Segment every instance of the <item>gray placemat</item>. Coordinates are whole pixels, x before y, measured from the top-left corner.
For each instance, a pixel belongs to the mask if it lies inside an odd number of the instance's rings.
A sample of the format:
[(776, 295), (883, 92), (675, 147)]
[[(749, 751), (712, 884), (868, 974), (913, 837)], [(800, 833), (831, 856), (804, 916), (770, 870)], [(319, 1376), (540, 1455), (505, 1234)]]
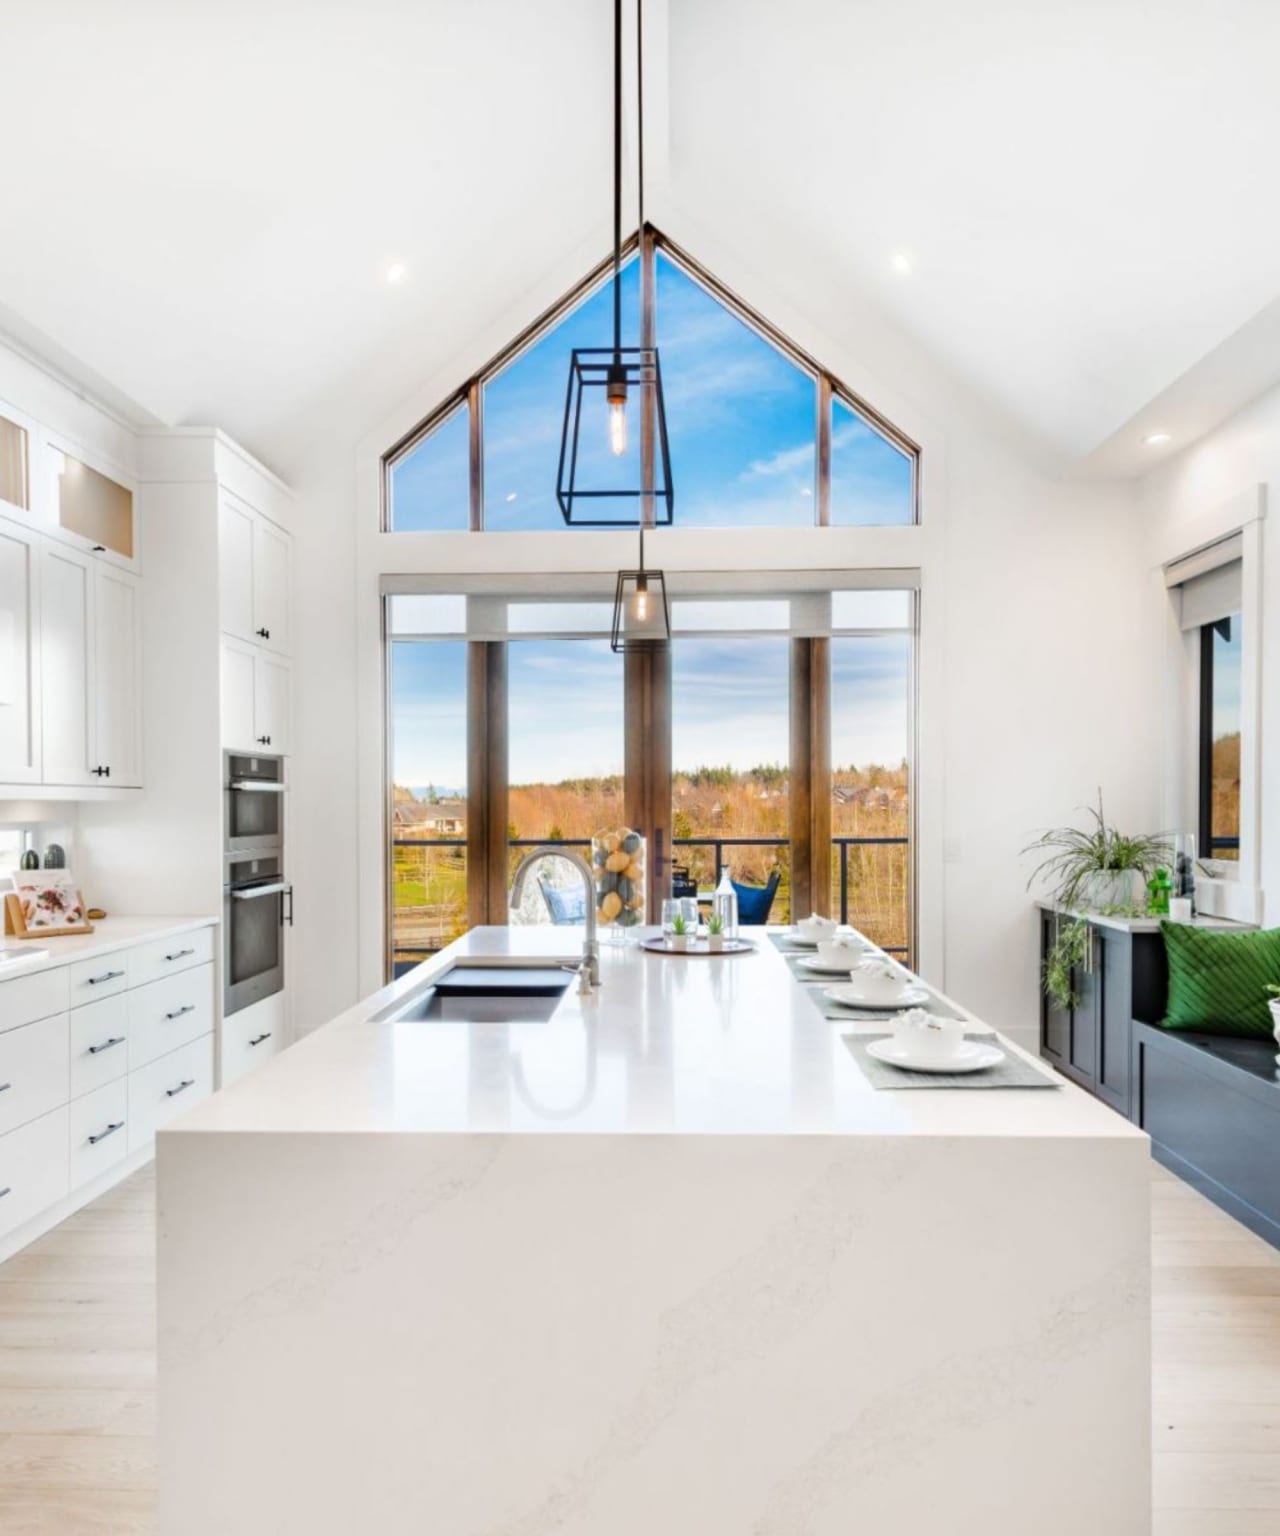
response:
[[(906, 1070), (879, 1061), (867, 1053), (867, 1046), (875, 1040), (890, 1037), (886, 1035), (843, 1035), (842, 1039), (857, 1065), (872, 1087), (878, 1089), (934, 1089), (1057, 1088), (1062, 1082), (1006, 1048), (1005, 1060), (990, 1068), (972, 1073), (923, 1073)], [(991, 1036), (966, 1035), (967, 1039), (991, 1044)]]

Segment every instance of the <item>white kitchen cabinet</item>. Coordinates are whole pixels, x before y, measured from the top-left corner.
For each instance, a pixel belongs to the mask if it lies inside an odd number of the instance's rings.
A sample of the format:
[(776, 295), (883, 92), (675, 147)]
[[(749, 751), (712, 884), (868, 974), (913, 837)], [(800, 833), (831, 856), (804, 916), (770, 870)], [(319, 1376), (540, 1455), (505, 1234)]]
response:
[(41, 711), (44, 783), (64, 785), (88, 785), (102, 782), (92, 771), (92, 716), (93, 632), (92, 609), (94, 564), (91, 556), (45, 539), (41, 551), (40, 631), (41, 641)]
[(290, 667), (288, 662), (251, 645), (224, 637), (222, 644), (221, 679), (222, 745), (229, 750), (287, 755), (290, 751)]
[(42, 450), (47, 488), (44, 528), (52, 536), (80, 552), (90, 554), (103, 562), (135, 572), (139, 567), (138, 523), (136, 501), (132, 487), (116, 477), (120, 473), (102, 461), (95, 465), (87, 461), (84, 451), (53, 435), (45, 433)]
[(113, 787), (140, 787), (142, 782), (141, 718), (139, 678), (140, 654), (141, 591), (136, 577), (103, 565), (95, 568), (93, 589), (94, 647), (92, 756), (101, 781)]
[(40, 591), (41, 719), (43, 743), (43, 783), (137, 788), (141, 783), (141, 721), (139, 679), (140, 588), (135, 576), (97, 561), (93, 556), (49, 540), (43, 540)]
[(6, 519), (0, 519), (0, 783), (37, 783), (41, 770), (40, 733), (39, 539), (30, 529)]
[(246, 641), (252, 638), (254, 626), (254, 584), (253, 541), (255, 517), (251, 509), (224, 495), (219, 504), (219, 531), (220, 623), (224, 633)]
[(283, 655), (291, 655), (291, 541), (289, 536), (264, 519), (258, 517), (254, 526), (253, 590), (254, 594), (254, 637), (270, 650)]
[(224, 494), (219, 505), (219, 559), (221, 627), (226, 635), (257, 644), (278, 654), (289, 655), (291, 644), (291, 540), (288, 534), (235, 499)]

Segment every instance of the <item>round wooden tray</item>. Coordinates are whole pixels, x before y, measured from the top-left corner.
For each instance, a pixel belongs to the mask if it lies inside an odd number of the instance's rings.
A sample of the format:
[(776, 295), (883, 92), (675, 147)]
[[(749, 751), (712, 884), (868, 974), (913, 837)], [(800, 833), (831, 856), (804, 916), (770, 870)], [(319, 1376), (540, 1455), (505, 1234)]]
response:
[(758, 947), (754, 941), (743, 939), (725, 940), (723, 948), (716, 950), (710, 949), (706, 938), (694, 939), (688, 949), (680, 950), (673, 949), (661, 935), (641, 941), (640, 947), (650, 952), (679, 957), (716, 957), (729, 956), (753, 951)]

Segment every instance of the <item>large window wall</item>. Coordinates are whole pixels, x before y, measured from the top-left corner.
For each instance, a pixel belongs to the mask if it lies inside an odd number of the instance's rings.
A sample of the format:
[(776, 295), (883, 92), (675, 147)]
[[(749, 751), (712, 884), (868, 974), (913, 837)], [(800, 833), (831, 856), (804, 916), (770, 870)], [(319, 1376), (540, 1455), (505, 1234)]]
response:
[[(673, 639), (664, 652), (630, 668), (603, 637), (611, 612), (602, 592), (536, 597), (537, 577), (524, 578), (520, 591), (388, 597), (389, 858), (388, 863), (389, 966), (403, 970), (474, 921), (507, 921), (506, 896), (514, 863), (535, 842), (585, 846), (592, 834), (627, 822), (651, 839), (652, 906), (679, 870), (707, 892), (726, 866), (741, 883), (762, 886), (779, 875), (770, 921), (784, 922), (812, 908), (846, 919), (890, 950), (910, 955), (914, 930), (912, 881), (914, 662), (917, 599), (910, 589), (716, 592), (717, 577), (673, 578)], [(566, 864), (548, 861), (513, 920), (540, 923), (580, 917), (574, 876)]]

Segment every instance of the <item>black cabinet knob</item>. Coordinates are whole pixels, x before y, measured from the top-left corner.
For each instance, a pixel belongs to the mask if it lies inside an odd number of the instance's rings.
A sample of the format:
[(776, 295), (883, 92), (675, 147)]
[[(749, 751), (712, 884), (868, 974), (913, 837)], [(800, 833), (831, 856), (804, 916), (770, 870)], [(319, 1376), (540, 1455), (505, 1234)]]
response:
[(258, 629), (256, 632), (258, 636), (264, 639), (270, 639), (270, 630), (264, 627)]

